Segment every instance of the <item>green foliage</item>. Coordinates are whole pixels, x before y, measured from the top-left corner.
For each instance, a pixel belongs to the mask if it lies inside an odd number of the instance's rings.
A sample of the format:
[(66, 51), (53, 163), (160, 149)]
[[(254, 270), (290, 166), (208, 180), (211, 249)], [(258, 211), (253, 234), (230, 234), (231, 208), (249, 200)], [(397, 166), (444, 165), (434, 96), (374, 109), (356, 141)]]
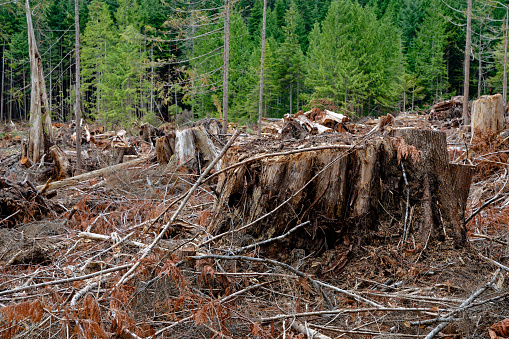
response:
[(305, 84), (314, 89), (313, 98), (326, 98), (348, 110), (361, 109), (372, 101), (382, 108), (387, 108), (394, 104), (398, 94), (397, 67), (401, 61), (401, 57), (398, 30), (387, 20), (377, 20), (374, 11), (369, 8), (363, 8), (349, 0), (334, 0), (320, 31), (318, 24), (314, 27), (310, 35), (310, 45), (308, 53), (308, 72)]

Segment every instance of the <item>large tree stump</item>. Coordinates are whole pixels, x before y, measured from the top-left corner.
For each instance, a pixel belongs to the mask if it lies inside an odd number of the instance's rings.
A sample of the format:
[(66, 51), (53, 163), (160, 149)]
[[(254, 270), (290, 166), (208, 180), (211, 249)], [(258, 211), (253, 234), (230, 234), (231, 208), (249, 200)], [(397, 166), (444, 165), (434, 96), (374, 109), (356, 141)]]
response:
[[(208, 232), (216, 234), (241, 227), (265, 215), (270, 214), (232, 238), (237, 240), (246, 239), (262, 240), (280, 235), (302, 222), (310, 219), (311, 225), (293, 233), (284, 241), (271, 244), (261, 250), (270, 256), (280, 256), (285, 244), (295, 248), (301, 248), (311, 252), (319, 252), (331, 247), (346, 234), (368, 241), (372, 235), (384, 225), (392, 226), (391, 233), (398, 232), (402, 239), (405, 215), (407, 219), (408, 235), (413, 237), (421, 248), (438, 241), (448, 241), (459, 247), (465, 243), (465, 228), (462, 220), (471, 179), (471, 168), (460, 165), (449, 166), (445, 134), (441, 132), (406, 128), (392, 131), (390, 136), (373, 138), (367, 141), (362, 147), (347, 151), (339, 149), (325, 149), (265, 158), (251, 162), (220, 175), (217, 187), (218, 198), (207, 227)], [(232, 147), (223, 160), (223, 168), (245, 159), (245, 145)], [(263, 150), (257, 150), (256, 156), (260, 156)], [(403, 170), (409, 183), (405, 184)], [(279, 210), (271, 213), (279, 205)], [(409, 206), (407, 206), (407, 187)]]
[(498, 133), (504, 129), (504, 105), (502, 96), (499, 94), (491, 95), (482, 96), (472, 104), (471, 122), (472, 132), (472, 140), (479, 134), (483, 132), (494, 133)]

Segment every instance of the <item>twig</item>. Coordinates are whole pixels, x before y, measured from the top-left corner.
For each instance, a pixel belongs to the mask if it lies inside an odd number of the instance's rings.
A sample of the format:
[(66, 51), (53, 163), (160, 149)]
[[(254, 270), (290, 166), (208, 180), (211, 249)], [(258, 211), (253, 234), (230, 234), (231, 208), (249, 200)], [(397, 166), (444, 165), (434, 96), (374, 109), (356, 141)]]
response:
[(83, 288), (76, 293), (73, 297), (70, 303), (71, 306), (75, 306), (78, 300), (86, 294), (91, 290), (96, 287), (99, 286), (99, 282), (94, 282), (88, 284)]
[(476, 234), (472, 234), (471, 237), (481, 238), (488, 239), (488, 240), (496, 242), (503, 245), (507, 245), (507, 243), (501, 240), (482, 234), (480, 234), (474, 233)]
[(490, 204), (498, 199), (501, 195), (507, 184), (509, 180), (509, 178), (506, 168), (505, 173), (505, 175), (507, 178), (501, 190), (493, 197), (487, 201), (480, 207), (475, 211), (465, 220), (465, 224), (466, 224), (476, 215), (486, 207), (490, 205)]
[(409, 209), (409, 201), (410, 197), (409, 186), (405, 170), (403, 163), (401, 163), (401, 166), (405, 183), (406, 189), (406, 206), (404, 223), (403, 236), (403, 244), (406, 240), (407, 236), (407, 225)]
[(179, 208), (176, 210), (170, 219), (150, 245), (145, 248), (141, 251), (141, 256), (137, 261), (121, 278), (117, 283), (115, 287), (122, 285), (133, 272), (137, 269), (141, 262), (152, 250), (162, 238), (169, 228), (172, 223), (173, 223), (188, 201), (193, 193), (198, 188), (212, 168), (214, 168), (215, 164), (221, 159), (240, 133), (241, 132), (237, 130), (224, 147), (218, 156), (214, 159), (200, 176), (196, 182), (193, 186), (187, 193), (185, 197), (180, 204)]
[(306, 222), (300, 224), (296, 226), (287, 232), (279, 236), (261, 241), (257, 243), (253, 244), (243, 247), (240, 248), (235, 251), (237, 253), (244, 251), (275, 241), (279, 240), (284, 238), (299, 228), (306, 225), (310, 223), (310, 221), (306, 221)]
[(236, 260), (242, 260), (260, 262), (268, 263), (274, 265), (279, 266), (297, 275), (302, 278), (307, 280), (312, 283), (317, 291), (322, 297), (326, 298), (321, 290), (320, 286), (326, 287), (335, 291), (342, 293), (351, 297), (355, 299), (360, 302), (364, 302), (372, 306), (379, 308), (383, 308), (383, 306), (375, 302), (358, 295), (352, 292), (345, 290), (339, 288), (322, 282), (314, 279), (302, 272), (289, 265), (275, 260), (264, 258), (259, 258), (235, 255), (236, 256), (216, 255), (201, 255), (199, 256), (190, 256), (190, 258), (199, 260), (209, 258), (213, 259)]
[[(114, 237), (100, 234), (96, 233), (86, 232), (81, 232), (77, 237), (81, 238), (98, 241), (109, 241), (114, 243), (115, 244), (110, 247), (112, 248), (119, 245), (134, 233), (135, 232), (132, 232), (122, 239), (116, 242), (115, 241)], [(132, 245), (138, 247), (145, 248), (147, 245), (143, 243), (135, 241), (126, 241), (127, 244)]]
[(65, 283), (84, 280), (97, 276), (129, 268), (132, 264), (123, 265), (95, 272), (87, 275), (70, 278), (64, 279), (45, 282), (33, 285), (16, 288), (9, 290), (0, 291), (0, 296), (5, 295), (21, 292), (27, 290), (36, 288), (43, 287)]
[(324, 315), (338, 315), (351, 313), (374, 312), (374, 311), (379, 312), (433, 312), (437, 309), (427, 308), (407, 308), (401, 307), (399, 308), (375, 307), (373, 308), (367, 308), (345, 309), (329, 310), (297, 313), (278, 315), (272, 317), (262, 318), (258, 321), (264, 323), (274, 321), (299, 317), (317, 316)]
[(491, 286), (495, 281), (498, 276), (500, 269), (498, 269), (495, 273), (491, 281), (486, 284), (482, 287), (477, 290), (456, 309), (443, 316), (444, 320), (431, 331), (424, 339), (431, 339), (447, 326), (452, 319), (452, 316), (463, 309), (464, 307), (468, 305), (476, 298)]
[(485, 256), (480, 253), (477, 254), (482, 258), (482, 259), (491, 263), (506, 271), (507, 272), (509, 272), (509, 267), (505, 266), (502, 264), (492, 259)]

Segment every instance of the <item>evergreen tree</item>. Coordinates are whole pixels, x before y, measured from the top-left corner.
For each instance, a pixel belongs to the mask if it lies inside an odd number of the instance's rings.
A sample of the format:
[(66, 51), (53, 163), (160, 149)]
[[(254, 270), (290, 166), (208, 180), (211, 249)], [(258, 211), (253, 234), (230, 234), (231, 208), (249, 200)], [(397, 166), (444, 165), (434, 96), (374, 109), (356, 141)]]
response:
[(107, 87), (105, 74), (109, 72), (109, 66), (111, 63), (109, 59), (114, 52), (115, 48), (114, 44), (117, 36), (117, 32), (107, 4), (100, 0), (93, 0), (89, 6), (89, 20), (83, 33), (81, 39), (81, 72), (84, 92), (89, 92), (88, 102), (85, 102), (85, 109), (90, 110), (96, 117), (100, 117), (104, 110), (109, 104), (109, 99), (104, 93), (105, 88)]
[(448, 86), (446, 76), (446, 66), (444, 57), (444, 53), (446, 38), (445, 25), (441, 13), (440, 6), (434, 0), (431, 7), (429, 6), (424, 20), (418, 29), (416, 37), (414, 42), (415, 46), (413, 50), (413, 58), (415, 62), (415, 71), (420, 83), (424, 85), (426, 89), (425, 93), (429, 99), (438, 100), (444, 96)]

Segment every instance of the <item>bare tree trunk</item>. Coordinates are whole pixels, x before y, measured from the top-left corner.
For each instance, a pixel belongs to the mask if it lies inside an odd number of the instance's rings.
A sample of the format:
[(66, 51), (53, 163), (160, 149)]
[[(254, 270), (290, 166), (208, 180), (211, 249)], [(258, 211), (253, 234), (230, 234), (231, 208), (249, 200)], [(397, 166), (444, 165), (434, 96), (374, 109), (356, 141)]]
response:
[(0, 121), (3, 121), (4, 119), (4, 78), (5, 52), (5, 41), (4, 43), (2, 53), (2, 73), (1, 88), (0, 107)]
[(478, 99), (481, 95), (481, 91), (482, 73), (482, 24), (481, 22), (481, 27), (479, 33), (479, 42), (478, 46), (479, 50), (478, 61), (478, 93), (477, 97)]
[(225, 0), (224, 19), (224, 54), (223, 77), (223, 122), (222, 120), (223, 128), (223, 133), (226, 134), (227, 132), (227, 127), (228, 105), (228, 84), (229, 62), (229, 23), (230, 19), (229, 10), (229, 0)]
[(76, 64), (76, 102), (75, 106), (76, 124), (76, 150), (77, 154), (76, 159), (76, 173), (80, 175), (81, 169), (81, 118), (80, 87), (80, 58), (79, 19), (79, 0), (75, 0), (75, 42)]
[(507, 6), (506, 9), (505, 23), (504, 42), (504, 60), (503, 81), (503, 97), (504, 107), (507, 102), (507, 49), (508, 45), (507, 41), (508, 37), (508, 24), (509, 10), (509, 6)]
[(28, 31), (29, 52), (31, 72), (31, 96), (30, 119), (30, 123), (28, 152), (27, 157), (34, 163), (38, 163), (46, 149), (45, 140), (48, 144), (53, 142), (51, 119), (48, 100), (42, 66), (42, 60), (37, 48), (32, 22), (29, 0), (25, 0)]
[(263, 14), (262, 29), (261, 54), (261, 58), (260, 81), (260, 86), (259, 101), (258, 124), (258, 135), (261, 136), (261, 122), (262, 116), (263, 94), (264, 72), (265, 55), (265, 51), (266, 29), (266, 18), (267, 0), (264, 0)]
[(467, 12), (466, 45), (465, 50), (464, 73), (464, 92), (463, 111), (462, 116), (463, 114), (463, 124), (466, 125), (469, 123), (469, 112), (468, 108), (469, 104), (469, 85), (470, 63), (471, 36), (471, 20), (472, 4), (472, 0), (468, 0)]
[(9, 121), (12, 121), (12, 104), (14, 100), (13, 91), (13, 69), (12, 64), (13, 66), (12, 53), (11, 55), (10, 74), (10, 90), (9, 92), (11, 93), (9, 103)]

